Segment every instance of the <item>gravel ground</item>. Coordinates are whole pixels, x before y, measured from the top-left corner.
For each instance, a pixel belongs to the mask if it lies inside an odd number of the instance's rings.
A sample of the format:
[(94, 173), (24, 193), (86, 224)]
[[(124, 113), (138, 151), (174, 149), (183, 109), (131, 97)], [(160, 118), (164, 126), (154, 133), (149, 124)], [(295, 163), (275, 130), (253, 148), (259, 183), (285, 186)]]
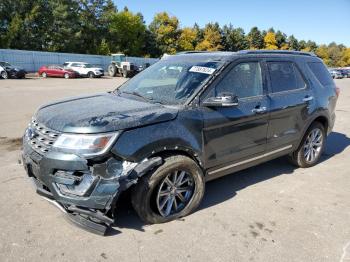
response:
[(105, 238), (84, 231), (68, 223), (59, 210), (38, 196), (30, 185), (22, 166), (18, 164), (20, 137), (33, 113), (39, 105), (51, 100), (84, 93), (101, 92), (113, 89), (122, 83), (123, 78), (85, 79), (45, 79), (31, 78), (23, 80), (0, 80), (0, 160), (2, 167), (0, 174), (0, 261), (180, 261), (350, 261), (350, 131), (350, 79), (342, 79), (335, 82), (342, 89), (337, 108), (337, 119), (334, 131), (328, 138), (327, 147), (320, 163), (313, 168), (305, 169), (297, 169), (288, 164), (284, 157), (222, 178), (208, 183), (205, 198), (198, 211), (185, 218), (165, 224), (153, 225), (144, 225), (138, 218), (132, 209), (126, 196), (119, 201), (118, 219), (113, 231)]

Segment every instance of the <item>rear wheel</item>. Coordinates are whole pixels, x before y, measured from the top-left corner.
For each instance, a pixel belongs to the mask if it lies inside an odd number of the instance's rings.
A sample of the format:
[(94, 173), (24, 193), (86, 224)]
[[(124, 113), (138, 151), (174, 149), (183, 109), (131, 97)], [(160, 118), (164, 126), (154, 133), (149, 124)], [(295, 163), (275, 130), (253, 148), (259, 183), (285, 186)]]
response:
[(122, 75), (125, 79), (126, 78), (128, 77), (128, 73), (127, 70), (124, 69), (122, 73)]
[(2, 71), (4, 72), (1, 72), (1, 77), (4, 79), (8, 79), (8, 73), (6, 71)]
[(67, 73), (65, 73), (64, 76), (65, 79), (69, 79), (70, 77), (71, 76)]
[(44, 78), (47, 78), (47, 74), (48, 73), (44, 72), (40, 75)]
[(318, 162), (320, 158), (325, 146), (326, 136), (326, 132), (324, 127), (320, 122), (315, 122), (310, 126), (305, 135), (298, 149), (292, 153), (289, 157), (290, 161), (296, 166), (305, 168), (313, 166)]
[(196, 209), (199, 205), (203, 197), (205, 189), (205, 183), (202, 171), (198, 165), (190, 158), (183, 156), (172, 156), (165, 159), (165, 163), (149, 174), (141, 178), (137, 185), (133, 188), (132, 195), (132, 204), (135, 210), (142, 220), (148, 223), (164, 223), (187, 215)]

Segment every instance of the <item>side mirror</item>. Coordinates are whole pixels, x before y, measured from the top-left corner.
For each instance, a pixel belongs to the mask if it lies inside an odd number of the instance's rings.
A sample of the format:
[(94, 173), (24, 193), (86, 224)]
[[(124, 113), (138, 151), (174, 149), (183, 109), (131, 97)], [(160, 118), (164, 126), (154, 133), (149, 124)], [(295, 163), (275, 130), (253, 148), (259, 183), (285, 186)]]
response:
[(231, 95), (223, 95), (215, 97), (210, 97), (204, 100), (203, 105), (203, 106), (210, 107), (231, 107), (238, 106), (238, 100), (237, 96)]

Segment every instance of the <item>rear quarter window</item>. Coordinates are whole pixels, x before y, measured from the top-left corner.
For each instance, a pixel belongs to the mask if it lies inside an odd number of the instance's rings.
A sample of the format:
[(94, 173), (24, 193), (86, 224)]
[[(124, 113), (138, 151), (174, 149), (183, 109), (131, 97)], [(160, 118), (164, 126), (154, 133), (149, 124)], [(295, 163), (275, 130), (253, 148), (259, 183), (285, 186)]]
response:
[(307, 62), (308, 66), (314, 75), (323, 86), (332, 85), (334, 84), (333, 80), (329, 72), (322, 62)]

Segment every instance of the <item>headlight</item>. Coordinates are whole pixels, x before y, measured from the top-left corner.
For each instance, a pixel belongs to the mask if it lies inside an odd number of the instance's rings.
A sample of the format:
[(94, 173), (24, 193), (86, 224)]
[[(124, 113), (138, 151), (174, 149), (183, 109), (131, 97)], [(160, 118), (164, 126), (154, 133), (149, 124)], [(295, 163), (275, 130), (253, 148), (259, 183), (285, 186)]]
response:
[(106, 152), (114, 142), (119, 134), (120, 133), (111, 133), (109, 134), (88, 135), (78, 134), (61, 134), (58, 138), (53, 145), (53, 147), (58, 148), (70, 153), (74, 153), (86, 156), (91, 156), (100, 155)]

